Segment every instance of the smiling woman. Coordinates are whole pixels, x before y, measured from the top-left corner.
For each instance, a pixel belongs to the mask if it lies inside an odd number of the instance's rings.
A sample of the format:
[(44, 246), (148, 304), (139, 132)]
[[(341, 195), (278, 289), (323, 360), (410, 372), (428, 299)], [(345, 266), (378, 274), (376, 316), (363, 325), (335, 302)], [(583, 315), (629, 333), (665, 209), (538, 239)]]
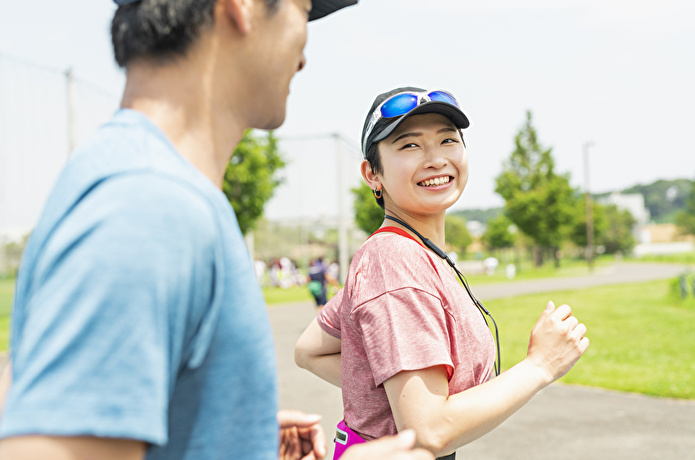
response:
[(443, 458), (455, 458), (455, 449), (495, 428), (541, 389), (569, 371), (588, 346), (585, 326), (579, 323), (566, 304), (556, 310), (550, 301), (533, 331), (527, 359), (492, 380), (493, 371), (499, 373), (499, 350), (487, 325), (488, 311), (473, 295), (454, 263), (443, 250), (445, 239), (445, 212), (460, 198), (468, 179), (468, 158), (462, 132), (470, 123), (450, 92), (407, 87), (385, 92), (376, 98), (365, 120), (362, 138), (362, 175), (385, 213), (384, 224), (363, 245), (352, 260), (345, 287), (329, 301), (299, 339), (295, 352), (296, 362), (322, 378), (342, 388), (345, 419), (338, 426), (336, 441), (346, 445), (392, 434), (410, 427), (416, 431), (420, 445)]

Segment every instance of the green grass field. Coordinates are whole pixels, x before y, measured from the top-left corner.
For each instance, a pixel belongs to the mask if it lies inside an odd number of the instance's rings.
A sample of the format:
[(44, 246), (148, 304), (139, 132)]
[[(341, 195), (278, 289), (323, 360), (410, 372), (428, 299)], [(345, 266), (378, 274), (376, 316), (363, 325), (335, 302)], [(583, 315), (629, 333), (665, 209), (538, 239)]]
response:
[(9, 325), (12, 297), (14, 290), (14, 279), (0, 279), (0, 350), (6, 350), (8, 345), (9, 337)]
[[(664, 397), (695, 399), (695, 299), (682, 300), (672, 294), (670, 280), (646, 283), (601, 287), (589, 289), (522, 296), (485, 302), (500, 327), (503, 367), (507, 368), (524, 358), (531, 328), (548, 300), (553, 300), (556, 304), (569, 303), (577, 317), (588, 326), (591, 347), (575, 367), (562, 381), (568, 383)], [(271, 308), (281, 308), (282, 303), (304, 301), (314, 302), (305, 287), (295, 287), (288, 289), (264, 289), (264, 295)], [(0, 350), (7, 348), (10, 306), (14, 280), (0, 280)]]
[(568, 383), (673, 398), (695, 399), (695, 302), (692, 298), (684, 301), (671, 294), (669, 280), (648, 283), (600, 287), (582, 290), (557, 292), (490, 301), (486, 305), (498, 322), (500, 330), (503, 368), (507, 368), (525, 357), (530, 331), (547, 301), (552, 300), (558, 305), (565, 303), (571, 305), (576, 316), (587, 325), (591, 345), (580, 361), (561, 381)]

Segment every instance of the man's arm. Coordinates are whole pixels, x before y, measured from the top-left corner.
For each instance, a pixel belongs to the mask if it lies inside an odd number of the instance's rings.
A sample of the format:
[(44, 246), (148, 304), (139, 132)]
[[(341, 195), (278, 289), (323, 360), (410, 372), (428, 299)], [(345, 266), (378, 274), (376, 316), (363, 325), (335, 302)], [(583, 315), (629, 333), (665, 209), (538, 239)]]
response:
[(0, 440), (0, 458), (18, 460), (50, 459), (55, 460), (79, 460), (88, 459), (111, 460), (140, 460), (144, 459), (146, 447), (144, 442), (134, 440), (88, 437), (20, 436)]
[(341, 340), (334, 337), (325, 332), (319, 325), (317, 319), (314, 319), (300, 337), (295, 347), (295, 361), (298, 366), (308, 370), (319, 377), (336, 386), (341, 388)]

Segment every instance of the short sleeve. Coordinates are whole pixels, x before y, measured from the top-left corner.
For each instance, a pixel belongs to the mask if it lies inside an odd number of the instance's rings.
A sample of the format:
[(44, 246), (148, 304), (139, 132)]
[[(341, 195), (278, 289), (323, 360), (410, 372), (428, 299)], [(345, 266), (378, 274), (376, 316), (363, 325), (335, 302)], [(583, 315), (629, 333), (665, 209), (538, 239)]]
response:
[(423, 369), (439, 365), (446, 366), (449, 379), (453, 372), (453, 363), (451, 357), (449, 334), (447, 327), (447, 314), (438, 298), (429, 293), (413, 288), (405, 288), (388, 292), (360, 306), (353, 311), (352, 318), (361, 334), (368, 361), (373, 374), (375, 386), (378, 386), (401, 371)]
[(50, 234), (34, 263), (32, 272), (19, 275), (30, 277), (23, 305), (16, 305), (18, 319), (13, 328), (13, 383), (0, 424), (0, 435), (4, 437), (24, 434), (81, 435), (130, 438), (161, 445), (167, 442), (167, 412), (176, 374), (185, 358), (196, 327), (212, 297), (214, 273), (214, 226), (211, 212), (202, 199), (183, 186), (160, 177), (138, 174), (119, 176), (99, 184), (79, 201)]
[(322, 330), (328, 334), (338, 339), (341, 339), (341, 306), (343, 302), (344, 288), (334, 295), (319, 312), (317, 318), (318, 323)]

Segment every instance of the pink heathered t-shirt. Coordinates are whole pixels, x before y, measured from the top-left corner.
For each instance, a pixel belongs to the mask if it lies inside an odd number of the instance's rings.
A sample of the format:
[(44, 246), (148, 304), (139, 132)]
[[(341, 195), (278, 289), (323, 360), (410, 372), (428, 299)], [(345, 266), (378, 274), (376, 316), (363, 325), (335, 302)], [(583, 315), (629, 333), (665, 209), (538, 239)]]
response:
[(446, 263), (413, 239), (394, 233), (378, 233), (368, 239), (352, 259), (345, 287), (330, 300), (318, 315), (318, 323), (325, 332), (341, 340), (341, 378), (345, 422), (352, 429), (368, 440), (398, 433), (383, 382), (402, 371), (423, 369), (439, 365), (446, 366), (449, 378), (449, 394), (455, 394), (487, 381), (493, 369), (495, 350), (493, 338), (481, 314)]

